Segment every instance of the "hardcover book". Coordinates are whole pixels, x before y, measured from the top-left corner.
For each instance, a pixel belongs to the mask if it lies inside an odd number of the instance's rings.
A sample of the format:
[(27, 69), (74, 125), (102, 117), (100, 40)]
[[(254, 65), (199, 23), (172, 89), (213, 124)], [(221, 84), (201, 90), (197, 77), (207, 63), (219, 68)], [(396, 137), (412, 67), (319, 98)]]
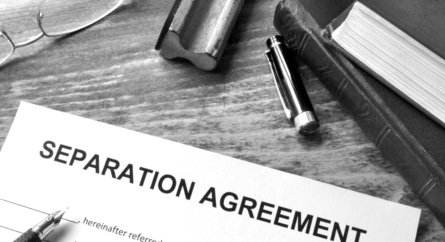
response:
[[(331, 1), (327, 0), (286, 0), (279, 3), (276, 9), (274, 24), (276, 28), (284, 38), (289, 46), (300, 59), (319, 75), (320, 79), (327, 88), (352, 115), (366, 134), (376, 145), (387, 159), (395, 166), (415, 192), (429, 207), (441, 223), (445, 226), (445, 207), (443, 203), (445, 199), (445, 155), (442, 144), (445, 139), (445, 129), (402, 98), (358, 66), (350, 61), (341, 53), (337, 49), (332, 47), (330, 40), (325, 37), (322, 30), (352, 4), (352, 0)], [(403, 18), (406, 14), (402, 9), (405, 4), (408, 8), (421, 4), (418, 0), (406, 0), (388, 1), (368, 1), (371, 6), (382, 6), (387, 12), (390, 19), (406, 19), (400, 21), (398, 26), (409, 25), (408, 19), (412, 22), (412, 18)], [(434, 48), (445, 50), (440, 44)], [(435, 38), (422, 36), (426, 40), (431, 40)], [(417, 20), (421, 21), (423, 17), (417, 16)], [(416, 26), (415, 31), (423, 32)], [(423, 7), (424, 11), (432, 7)], [(428, 25), (428, 23), (423, 23), (418, 26)]]
[[(374, 1), (364, 5), (361, 1), (356, 1), (326, 27), (323, 36), (331, 40), (333, 46), (337, 48), (355, 63), (359, 65), (383, 83), (437, 122), (445, 128), (445, 84), (442, 80), (445, 76), (445, 61), (440, 55), (435, 53), (425, 46), (437, 47), (434, 43), (436, 38), (423, 40), (426, 45), (417, 40), (415, 34), (413, 38), (409, 33), (416, 34), (411, 29), (415, 29), (416, 23), (405, 28), (408, 32), (404, 31), (395, 24), (383, 16), (392, 16), (388, 13), (391, 6), (383, 9), (381, 16), (377, 11), (381, 6), (377, 6), (376, 11), (372, 10), (368, 5), (373, 6)], [(418, 23), (433, 22), (438, 19), (436, 11), (428, 14), (424, 13), (424, 20)], [(429, 28), (424, 35), (419, 36), (419, 40), (424, 36), (435, 36), (439, 29)], [(439, 1), (430, 4), (440, 9), (445, 9), (445, 2)], [(410, 8), (406, 8), (413, 16), (416, 12)], [(405, 9), (404, 4), (397, 9)]]

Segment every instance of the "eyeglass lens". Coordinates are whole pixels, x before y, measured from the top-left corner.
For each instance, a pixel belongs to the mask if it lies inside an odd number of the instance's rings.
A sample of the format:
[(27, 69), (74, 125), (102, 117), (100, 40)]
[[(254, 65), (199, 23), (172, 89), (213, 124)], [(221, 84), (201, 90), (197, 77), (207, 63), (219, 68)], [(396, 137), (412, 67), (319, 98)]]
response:
[[(99, 20), (122, 4), (123, 0), (29, 0), (0, 0), (0, 24), (2, 28), (8, 35), (16, 47), (28, 45), (30, 40), (35, 41), (42, 32), (37, 23), (37, 13), (40, 11), (42, 17), (40, 22), (42, 28), (47, 35), (52, 37), (68, 34), (81, 29)], [(14, 47), (4, 36), (0, 35), (0, 66), (14, 51)]]
[(14, 43), (19, 43), (26, 42), (31, 39), (35, 36), (41, 33), (40, 29), (36, 23), (36, 13), (40, 3), (41, 3), (41, 0), (0, 0), (0, 23), (8, 34)]

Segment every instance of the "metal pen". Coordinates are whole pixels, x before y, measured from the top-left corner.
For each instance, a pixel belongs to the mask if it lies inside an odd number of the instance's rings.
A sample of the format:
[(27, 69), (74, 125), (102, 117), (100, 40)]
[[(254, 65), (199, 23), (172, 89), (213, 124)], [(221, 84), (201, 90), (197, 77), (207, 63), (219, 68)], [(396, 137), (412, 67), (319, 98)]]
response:
[(286, 46), (283, 37), (276, 35), (267, 39), (266, 44), (268, 48), (265, 54), (273, 74), (275, 84), (285, 113), (286, 117), (295, 124), (297, 131), (301, 134), (306, 135), (314, 132), (318, 129), (320, 125), (300, 76), (299, 75), (297, 69), (297, 65), (291, 52)]
[(35, 226), (24, 233), (18, 238), (13, 242), (42, 242), (54, 229), (60, 222), (65, 212), (66, 211), (58, 211), (51, 214), (46, 218)]

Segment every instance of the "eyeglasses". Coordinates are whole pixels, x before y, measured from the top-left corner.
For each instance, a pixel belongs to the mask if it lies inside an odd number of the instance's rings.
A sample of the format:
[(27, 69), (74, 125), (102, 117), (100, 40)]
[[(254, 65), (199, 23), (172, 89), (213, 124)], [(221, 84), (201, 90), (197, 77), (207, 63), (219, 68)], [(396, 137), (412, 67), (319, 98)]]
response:
[[(0, 0), (0, 31), (0, 66), (4, 64), (14, 53), (16, 49), (32, 44), (44, 36), (51, 37), (58, 37), (70, 34), (84, 29), (94, 24), (102, 19), (118, 8), (122, 4), (124, 0), (38, 0), (39, 3), (37, 9), (33, 11), (37, 24), (26, 24), (27, 18), (31, 19), (32, 14), (29, 10), (32, 1), (28, 0), (11, 0), (8, 4), (8, 0)], [(10, 30), (6, 28), (13, 26)]]

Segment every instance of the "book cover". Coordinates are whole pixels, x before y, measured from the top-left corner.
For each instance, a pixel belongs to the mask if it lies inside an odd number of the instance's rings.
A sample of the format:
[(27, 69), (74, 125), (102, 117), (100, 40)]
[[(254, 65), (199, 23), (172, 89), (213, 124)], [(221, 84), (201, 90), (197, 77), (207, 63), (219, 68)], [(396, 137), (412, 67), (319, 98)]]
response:
[(285, 39), (292, 50), (313, 70), (319, 75), (320, 79), (327, 88), (353, 116), (358, 124), (382, 152), (385, 157), (395, 166), (415, 192), (429, 207), (441, 223), (445, 226), (445, 207), (443, 203), (445, 199), (445, 154), (442, 147), (442, 143), (445, 138), (445, 130), (439, 125), (360, 68), (352, 63), (336, 50), (330, 47), (326, 39), (321, 36), (321, 30), (348, 7), (353, 2), (348, 0), (335, 2), (324, 0), (292, 0), (280, 2), (277, 7), (274, 22), (275, 27)]

